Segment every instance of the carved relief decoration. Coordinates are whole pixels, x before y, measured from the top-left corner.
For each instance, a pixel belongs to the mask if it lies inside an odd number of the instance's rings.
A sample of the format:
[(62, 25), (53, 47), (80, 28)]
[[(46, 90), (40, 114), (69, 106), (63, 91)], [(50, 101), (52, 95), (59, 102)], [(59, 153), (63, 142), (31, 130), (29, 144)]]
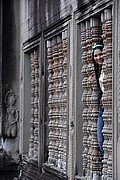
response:
[(48, 152), (49, 150), (48, 159), (48, 164), (64, 171), (66, 171), (66, 143), (67, 131), (66, 127), (67, 119), (67, 31), (63, 31), (60, 35), (56, 36), (51, 39), (47, 41), (47, 52), (48, 72), (48, 85), (49, 83), (48, 90), (49, 95), (48, 98), (49, 113), (48, 114), (49, 122), (48, 127), (49, 125), (49, 141)]
[(5, 107), (5, 119), (3, 123), (3, 135), (6, 137), (16, 137), (17, 135), (18, 126), (19, 114), (18, 110), (16, 106), (16, 101), (17, 99), (15, 94), (13, 90), (11, 88), (6, 94), (4, 101)]

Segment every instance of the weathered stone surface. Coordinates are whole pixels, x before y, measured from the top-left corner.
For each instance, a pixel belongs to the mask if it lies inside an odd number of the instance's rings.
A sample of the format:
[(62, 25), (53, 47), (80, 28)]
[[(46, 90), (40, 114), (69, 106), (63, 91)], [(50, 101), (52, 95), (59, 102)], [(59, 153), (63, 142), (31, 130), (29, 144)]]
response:
[(13, 159), (6, 154), (1, 151), (0, 152), (0, 180), (13, 180), (13, 179), (16, 175), (17, 177), (19, 173), (18, 164), (15, 163), (14, 159)]
[(41, 175), (40, 170), (38, 166), (37, 161), (33, 160), (34, 159), (26, 160), (24, 159), (21, 163), (20, 165), (21, 173), (20, 177), (17, 179), (25, 180), (23, 179), (28, 180), (41, 180)]

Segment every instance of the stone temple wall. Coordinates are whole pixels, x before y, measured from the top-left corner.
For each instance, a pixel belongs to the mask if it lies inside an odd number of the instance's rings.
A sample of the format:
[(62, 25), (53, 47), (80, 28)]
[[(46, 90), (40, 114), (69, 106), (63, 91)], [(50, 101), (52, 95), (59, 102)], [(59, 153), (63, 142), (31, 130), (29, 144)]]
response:
[[(2, 4), (3, 14), (3, 38), (1, 62), (2, 64), (2, 89), (0, 93), (0, 97), (2, 97), (2, 133), (0, 141), (1, 153), (1, 169), (7, 165), (6, 173), (12, 171), (16, 173), (16, 178), (26, 180), (65, 180), (84, 179), (88, 178), (93, 180), (101, 178), (112, 180), (116, 171), (112, 164), (113, 160), (112, 153), (116, 154), (116, 148), (112, 149), (117, 143), (112, 141), (113, 135), (113, 113), (112, 104), (114, 95), (112, 90), (113, 86), (112, 77), (113, 70), (112, 53), (112, 32), (114, 28), (111, 23), (116, 22), (112, 18), (112, 11), (113, 5), (111, 0), (100, 1), (80, 0), (35, 0), (16, 0), (4, 0)], [(87, 78), (93, 70), (91, 60), (91, 46), (102, 37), (105, 46), (103, 52), (105, 60), (103, 67), (105, 75), (104, 83), (105, 91), (103, 98), (103, 102), (105, 107), (104, 118), (104, 126), (103, 133), (105, 137), (104, 146), (104, 158), (99, 161), (99, 156), (96, 132), (97, 111), (97, 99), (96, 84), (88, 85)], [(18, 178), (18, 164), (20, 169), (20, 173)], [(13, 179), (13, 175), (9, 178)], [(117, 128), (114, 128), (115, 133)]]
[(19, 97), (18, 99), (19, 93), (19, 59), (20, 55), (19, 46), (20, 41), (19, 38), (19, 16), (20, 18), (19, 9), (19, 1), (8, 1), (4, 0), (6, 1), (0, 1), (1, 15), (1, 17), (2, 21), (0, 21), (1, 25), (1, 32), (2, 36), (1, 41), (2, 42), (0, 47), (2, 48), (1, 52), (0, 65), (1, 86), (0, 91), (0, 104), (1, 123), (0, 144), (0, 152), (1, 150), (0, 157), (0, 179), (13, 179), (14, 175), (19, 173), (19, 169), (18, 171), (19, 157)]

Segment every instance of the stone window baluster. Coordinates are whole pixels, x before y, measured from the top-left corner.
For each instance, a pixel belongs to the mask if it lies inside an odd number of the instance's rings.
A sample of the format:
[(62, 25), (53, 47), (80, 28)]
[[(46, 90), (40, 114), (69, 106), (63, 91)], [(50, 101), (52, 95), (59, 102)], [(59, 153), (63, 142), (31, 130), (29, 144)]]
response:
[(83, 89), (82, 100), (84, 106), (83, 115), (82, 113), (83, 121), (83, 129), (82, 127), (84, 135), (83, 140), (84, 151), (83, 152), (83, 167), (84, 175), (88, 174), (87, 173), (88, 156), (88, 151), (89, 149), (87, 141), (89, 136), (88, 133), (87, 129), (88, 123), (88, 118), (87, 114), (88, 112), (87, 95), (88, 92), (87, 83), (88, 76), (87, 71), (88, 62), (87, 60), (87, 56), (86, 39), (86, 30), (85, 23), (82, 23), (81, 26), (81, 38), (82, 50), (83, 50), (81, 59), (82, 59), (83, 64), (84, 62), (82, 69), (83, 78), (82, 85)]
[(63, 134), (63, 169), (65, 172), (66, 168), (66, 158), (67, 160), (66, 154), (66, 150), (67, 146), (66, 148), (67, 138), (67, 128), (66, 130), (67, 126), (67, 104), (68, 106), (67, 101), (68, 103), (67, 87), (68, 83), (67, 85), (67, 74), (68, 76), (67, 69), (67, 30), (63, 32), (62, 33), (63, 52), (63, 58), (64, 56), (63, 63), (63, 88), (62, 103), (62, 112), (63, 116), (62, 114)]
[(105, 75), (104, 80), (104, 86), (105, 92), (103, 96), (104, 112), (103, 116), (104, 118), (104, 125), (103, 130), (104, 138), (104, 142), (103, 146), (104, 150), (103, 169), (102, 171), (103, 173), (102, 179), (108, 179), (112, 180), (112, 17), (111, 19), (112, 15), (111, 9), (105, 9), (104, 12), (105, 13), (101, 15), (104, 16), (104, 19), (102, 27), (103, 32), (104, 48), (104, 59), (103, 70)]
[(35, 51), (31, 52), (30, 59), (31, 57), (31, 103), (30, 101), (31, 105), (30, 120), (30, 131), (29, 148), (29, 157), (34, 157), (37, 161), (38, 159), (38, 119), (39, 113), (38, 108), (39, 110), (38, 106), (39, 102), (39, 61), (38, 50), (33, 50)]
[(63, 129), (62, 114), (62, 101), (63, 85), (63, 58), (62, 43), (62, 38), (61, 36), (57, 36), (58, 52), (59, 59), (58, 68), (58, 104), (59, 108), (58, 117), (58, 129), (59, 135), (58, 133), (59, 138), (58, 149), (58, 162), (57, 166), (60, 168), (64, 167), (63, 166), (63, 157), (62, 159), (63, 153), (63, 141), (62, 143), (63, 139), (62, 134)]
[(35, 89), (34, 84), (35, 77), (34, 72), (34, 65), (33, 58), (34, 56), (32, 52), (30, 57), (31, 59), (31, 103), (30, 101), (31, 105), (30, 120), (30, 132), (29, 147), (29, 156), (32, 157), (33, 157), (34, 151), (34, 87)]
[[(88, 154), (87, 158), (88, 156), (87, 171), (87, 177), (92, 177), (92, 167), (91, 169), (92, 165), (91, 159), (92, 149), (92, 134), (91, 132), (92, 122), (91, 118), (92, 119), (91, 113), (92, 109), (91, 102), (92, 91), (92, 87), (91, 83), (87, 80), (87, 90), (88, 88), (87, 95), (87, 99), (86, 99), (88, 107), (87, 115), (88, 121), (87, 129), (88, 137), (87, 141), (88, 147)], [(87, 74), (88, 78), (90, 77), (93, 72), (93, 68), (92, 55), (91, 50), (92, 44), (91, 31), (90, 24), (90, 20), (89, 18), (86, 22), (86, 45), (87, 55), (87, 59), (88, 65), (86, 71), (87, 69)]]
[(54, 92), (53, 101), (55, 110), (54, 114), (55, 122), (55, 127), (54, 124), (52, 125), (55, 131), (55, 143), (54, 150), (55, 166), (57, 166), (58, 162), (58, 144), (60, 143), (59, 140), (59, 131), (58, 127), (59, 119), (59, 94), (58, 92), (59, 80), (58, 76), (59, 72), (59, 59), (58, 48), (57, 37), (54, 37), (53, 40), (54, 44), (52, 50), (53, 48), (53, 55), (52, 53), (53, 59), (53, 76)]
[[(100, 158), (98, 147), (97, 130), (97, 126), (98, 110), (99, 112), (98, 107), (98, 90), (97, 83), (95, 80), (92, 85), (92, 94), (91, 98), (92, 114), (92, 126), (91, 130), (92, 136), (92, 164), (93, 180), (95, 177), (99, 177), (101, 175), (102, 165)], [(95, 43), (99, 42), (101, 39), (102, 32), (101, 31), (101, 26), (100, 19), (95, 17), (92, 17), (90, 20), (91, 31), (92, 45)], [(95, 73), (94, 67), (93, 69), (93, 73)]]
[[(102, 99), (102, 100), (104, 107), (104, 114), (103, 112), (104, 123), (103, 132), (102, 130), (104, 137), (104, 141), (103, 145), (104, 153), (103, 165), (102, 174), (103, 174), (102, 177), (103, 179), (107, 177), (107, 169), (108, 153), (107, 145), (108, 143), (108, 125), (107, 120), (108, 116), (107, 105), (107, 86), (105, 84), (105, 79), (104, 82), (104, 93)], [(108, 70), (104, 67), (106, 66), (105, 63), (107, 61), (106, 58), (107, 60), (106, 47), (106, 30), (104, 18), (104, 13), (101, 14), (102, 25), (102, 29), (103, 33), (102, 34), (104, 35), (102, 35), (104, 46), (103, 52), (104, 58), (103, 70), (106, 75), (106, 72), (104, 71)]]
[(35, 77), (35, 82), (34, 97), (34, 158), (37, 158), (38, 160), (38, 129), (39, 123), (38, 125), (39, 121), (38, 119), (39, 117), (39, 62), (38, 51), (36, 51), (38, 50), (34, 51), (34, 61)]
[(53, 65), (52, 50), (52, 41), (47, 41), (47, 52), (48, 68), (48, 100), (49, 114), (48, 112), (49, 120), (49, 130), (50, 128), (49, 137), (49, 141), (50, 139), (49, 146), (49, 152), (48, 163), (51, 164), (52, 164), (53, 155), (52, 144), (53, 144), (53, 140), (51, 136), (52, 133), (52, 129), (51, 128), (53, 123), (55, 123), (53, 117), (52, 112), (53, 114), (53, 106), (52, 102), (53, 94)]
[(62, 169), (64, 173), (66, 170), (66, 133), (67, 109), (67, 58), (67, 38), (65, 35), (65, 31), (64, 34), (64, 39), (63, 37), (63, 33), (60, 34), (47, 41), (47, 51), (48, 71), (48, 101), (49, 111), (48, 115), (49, 121), (48, 128), (49, 126), (49, 144), (48, 149), (49, 151), (48, 164), (52, 165), (61, 169)]

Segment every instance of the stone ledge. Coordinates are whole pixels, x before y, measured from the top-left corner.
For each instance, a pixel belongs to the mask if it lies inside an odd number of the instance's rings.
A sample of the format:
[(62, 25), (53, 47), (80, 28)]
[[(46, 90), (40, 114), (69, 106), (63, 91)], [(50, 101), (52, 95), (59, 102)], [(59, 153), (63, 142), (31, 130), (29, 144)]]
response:
[(42, 176), (43, 180), (67, 180), (68, 179), (65, 173), (61, 170), (61, 171), (58, 169), (54, 167), (47, 164), (44, 164), (43, 167), (42, 172)]

